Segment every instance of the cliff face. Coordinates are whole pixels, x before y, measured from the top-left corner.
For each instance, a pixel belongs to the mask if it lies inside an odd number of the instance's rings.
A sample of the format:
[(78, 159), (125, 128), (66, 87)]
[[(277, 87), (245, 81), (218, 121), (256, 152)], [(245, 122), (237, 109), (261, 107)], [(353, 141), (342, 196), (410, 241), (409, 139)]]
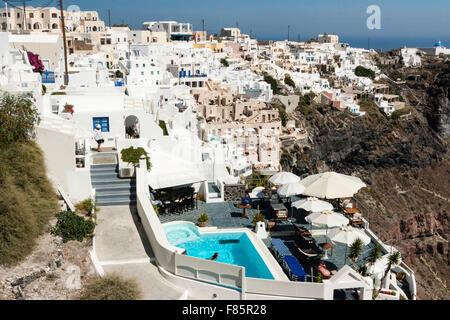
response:
[(435, 70), (432, 77), (422, 83), (415, 83), (416, 89), (407, 81), (408, 87), (397, 88), (409, 105), (410, 114), (398, 119), (387, 118), (371, 101), (361, 101), (361, 111), (366, 111), (366, 117), (356, 117), (325, 106), (313, 106), (312, 111), (304, 112), (300, 106), (292, 116), (303, 123), (310, 136), (310, 143), (284, 150), (281, 161), (284, 170), (291, 171), (299, 175), (303, 175), (331, 170), (346, 174), (356, 174), (369, 185), (357, 194), (356, 199), (363, 214), (370, 224), (370, 228), (379, 235), (382, 240), (399, 248), (405, 261), (416, 273), (419, 299), (450, 299), (447, 283), (450, 278), (448, 241), (449, 231), (450, 187), (450, 155), (448, 143), (449, 125), (448, 95), (449, 87), (448, 64), (444, 64), (442, 68)]

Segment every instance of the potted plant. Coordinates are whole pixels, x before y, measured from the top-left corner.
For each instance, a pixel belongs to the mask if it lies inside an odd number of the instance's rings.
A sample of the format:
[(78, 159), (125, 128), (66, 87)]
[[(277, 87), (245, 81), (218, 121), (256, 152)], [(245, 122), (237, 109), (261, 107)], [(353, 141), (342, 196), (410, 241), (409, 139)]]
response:
[(204, 227), (206, 226), (206, 222), (209, 220), (209, 216), (205, 213), (203, 213), (197, 220), (199, 223), (200, 227)]
[(254, 215), (252, 222), (255, 225), (255, 227), (258, 222), (265, 222), (265, 216), (259, 212), (258, 213)]
[(74, 105), (69, 104), (65, 104), (64, 107), (64, 111), (67, 113), (73, 114), (74, 113), (73, 106)]

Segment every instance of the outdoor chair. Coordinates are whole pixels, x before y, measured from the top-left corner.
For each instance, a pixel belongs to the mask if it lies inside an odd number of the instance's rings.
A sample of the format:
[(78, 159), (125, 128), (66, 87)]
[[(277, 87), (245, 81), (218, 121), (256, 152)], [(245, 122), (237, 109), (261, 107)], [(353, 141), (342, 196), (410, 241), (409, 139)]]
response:
[(314, 250), (311, 249), (303, 250), (298, 246), (296, 245), (297, 248), (300, 254), (306, 258), (308, 260), (312, 260), (319, 259), (320, 257), (318, 253)]
[(278, 260), (280, 261), (282, 260), (284, 256), (293, 255), (281, 239), (276, 238), (272, 238), (271, 241), (271, 248), (275, 255)]
[(283, 264), (285, 268), (288, 272), (289, 276), (290, 277), (292, 281), (299, 281), (304, 282), (307, 275), (303, 268), (296, 258), (293, 256), (285, 256), (283, 259)]

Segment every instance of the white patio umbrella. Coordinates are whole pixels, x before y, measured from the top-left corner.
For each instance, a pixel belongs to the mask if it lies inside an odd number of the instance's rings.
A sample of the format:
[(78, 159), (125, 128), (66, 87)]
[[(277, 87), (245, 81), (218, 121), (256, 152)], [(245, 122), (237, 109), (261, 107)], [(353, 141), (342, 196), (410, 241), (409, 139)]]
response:
[[(290, 198), (292, 196), (301, 194), (305, 189), (305, 187), (301, 184), (297, 182), (295, 183), (290, 183), (284, 184), (279, 188), (277, 192), (279, 196), (289, 198), (289, 202), (291, 201)], [(290, 211), (292, 211), (291, 208)]]
[(307, 197), (309, 198), (299, 200), (295, 202), (292, 203), (292, 206), (301, 209), (312, 212), (320, 212), (328, 210), (333, 210), (333, 205), (328, 202), (319, 199), (314, 197)]
[(302, 193), (305, 189), (305, 187), (301, 184), (297, 182), (295, 183), (287, 183), (282, 185), (277, 191), (280, 196), (285, 197), (290, 197), (296, 195), (302, 194)]
[(273, 184), (278, 185), (283, 185), (289, 183), (296, 183), (300, 181), (300, 178), (296, 175), (292, 173), (288, 172), (279, 172), (270, 177), (268, 181)]
[(350, 246), (355, 240), (359, 238), (366, 247), (371, 241), (370, 237), (360, 230), (353, 227), (349, 225), (347, 226), (342, 226), (338, 228), (331, 230), (329, 236), (330, 240), (336, 243), (345, 245)]
[(333, 199), (351, 197), (360, 189), (367, 186), (360, 178), (341, 174), (334, 172), (328, 172), (319, 174), (312, 175), (300, 181), (306, 188), (303, 194), (320, 198)]
[(346, 264), (347, 258), (347, 248), (352, 245), (352, 244), (356, 239), (360, 239), (365, 247), (371, 242), (370, 237), (363, 232), (348, 225), (349, 226), (343, 226), (339, 228), (330, 231), (329, 238), (333, 243), (341, 244), (346, 246), (345, 256), (345, 260), (344, 264)]
[(324, 211), (320, 212), (314, 212), (309, 215), (305, 218), (305, 220), (312, 224), (317, 225), (325, 226), (330, 228), (335, 227), (346, 225), (348, 225), (349, 221), (350, 220), (341, 214), (333, 211), (327, 210)]

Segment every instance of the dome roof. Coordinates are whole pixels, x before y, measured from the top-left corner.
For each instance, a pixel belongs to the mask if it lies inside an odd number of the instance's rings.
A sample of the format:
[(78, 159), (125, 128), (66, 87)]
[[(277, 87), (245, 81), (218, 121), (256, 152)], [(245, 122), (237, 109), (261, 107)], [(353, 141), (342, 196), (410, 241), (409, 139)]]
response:
[(435, 45), (435, 47), (442, 47), (443, 46), (441, 41), (438, 41)]

